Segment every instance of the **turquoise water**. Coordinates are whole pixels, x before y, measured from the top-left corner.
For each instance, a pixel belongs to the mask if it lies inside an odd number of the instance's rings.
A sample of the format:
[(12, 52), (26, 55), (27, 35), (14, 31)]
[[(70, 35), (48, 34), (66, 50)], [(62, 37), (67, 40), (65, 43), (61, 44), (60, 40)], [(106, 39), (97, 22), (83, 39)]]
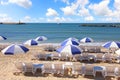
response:
[(5, 42), (12, 43), (17, 42), (21, 43), (29, 39), (33, 39), (39, 36), (45, 36), (49, 39), (48, 40), (43, 42), (47, 43), (45, 42), (52, 43), (57, 43), (61, 42), (67, 38), (72, 37), (76, 37), (74, 38), (80, 39), (85, 37), (89, 37), (93, 38), (95, 42), (101, 42), (112, 41), (112, 40), (116, 41), (120, 41), (120, 28), (108, 27), (85, 27), (79, 26), (79, 23), (66, 23), (62, 24), (50, 23), (43, 23), (39, 24), (35, 23), (30, 23), (30, 24), (14, 25), (6, 25), (0, 24), (0, 35), (4, 36), (8, 38), (6, 41), (2, 41), (0, 42)]

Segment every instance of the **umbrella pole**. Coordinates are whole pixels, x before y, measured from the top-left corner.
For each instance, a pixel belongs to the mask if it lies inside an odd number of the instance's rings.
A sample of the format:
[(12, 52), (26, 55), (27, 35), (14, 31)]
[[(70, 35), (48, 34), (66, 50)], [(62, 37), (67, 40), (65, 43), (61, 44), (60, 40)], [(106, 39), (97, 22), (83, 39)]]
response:
[(110, 53), (110, 47), (108, 50), (108, 53)]

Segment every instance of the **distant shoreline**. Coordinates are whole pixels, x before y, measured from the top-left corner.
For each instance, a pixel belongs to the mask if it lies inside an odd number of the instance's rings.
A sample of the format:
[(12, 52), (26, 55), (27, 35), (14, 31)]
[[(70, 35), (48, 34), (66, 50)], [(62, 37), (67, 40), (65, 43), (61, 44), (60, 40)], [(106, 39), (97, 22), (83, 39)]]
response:
[(87, 27), (120, 27), (120, 23), (80, 23), (79, 27), (80, 26)]
[(120, 23), (58, 23), (60, 24), (56, 23), (31, 23), (17, 22), (0, 22), (0, 24), (11, 25), (15, 25), (28, 24), (56, 24), (60, 25), (65, 24), (77, 24), (79, 28), (80, 27), (113, 27), (120, 28)]
[(7, 25), (16, 24), (26, 24), (22, 22), (16, 23), (18, 22), (1, 22), (0, 24), (9, 24)]

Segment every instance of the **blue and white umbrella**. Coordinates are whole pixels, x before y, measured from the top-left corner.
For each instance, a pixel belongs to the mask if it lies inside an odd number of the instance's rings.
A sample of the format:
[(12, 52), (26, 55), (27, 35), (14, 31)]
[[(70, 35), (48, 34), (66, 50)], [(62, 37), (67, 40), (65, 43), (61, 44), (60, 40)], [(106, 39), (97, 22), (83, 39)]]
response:
[(63, 46), (56, 50), (57, 52), (61, 53), (65, 53), (74, 55), (77, 54), (81, 54), (82, 50), (77, 46), (75, 45), (67, 45)]
[(69, 37), (69, 38), (65, 40), (73, 40), (77, 41), (77, 39), (73, 37)]
[(61, 43), (61, 46), (70, 45), (79, 45), (79, 43), (76, 39), (72, 38), (69, 38), (65, 40)]
[(79, 42), (86, 43), (93, 42), (93, 39), (89, 37), (86, 37), (80, 40), (79, 41)]
[(0, 40), (6, 40), (7, 38), (3, 36), (0, 36)]
[(47, 40), (47, 37), (43, 36), (40, 36), (35, 39), (37, 41), (43, 41)]
[(105, 44), (101, 45), (106, 48), (120, 48), (120, 42), (110, 41), (111, 42), (106, 42)]
[(31, 46), (34, 45), (38, 45), (38, 42), (33, 39), (29, 40), (28, 40), (25, 42), (23, 44)]
[(22, 45), (17, 45), (13, 44), (9, 46), (2, 50), (1, 52), (6, 55), (11, 55), (21, 53), (25, 53), (30, 50)]

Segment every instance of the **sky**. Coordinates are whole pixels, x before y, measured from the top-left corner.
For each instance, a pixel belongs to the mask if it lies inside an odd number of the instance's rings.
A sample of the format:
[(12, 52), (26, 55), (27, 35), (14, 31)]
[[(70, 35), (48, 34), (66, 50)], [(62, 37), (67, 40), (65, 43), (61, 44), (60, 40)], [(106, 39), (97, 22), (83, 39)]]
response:
[(0, 22), (17, 22), (20, 20), (21, 22), (36, 23), (107, 23), (120, 22), (120, 0), (0, 0)]

